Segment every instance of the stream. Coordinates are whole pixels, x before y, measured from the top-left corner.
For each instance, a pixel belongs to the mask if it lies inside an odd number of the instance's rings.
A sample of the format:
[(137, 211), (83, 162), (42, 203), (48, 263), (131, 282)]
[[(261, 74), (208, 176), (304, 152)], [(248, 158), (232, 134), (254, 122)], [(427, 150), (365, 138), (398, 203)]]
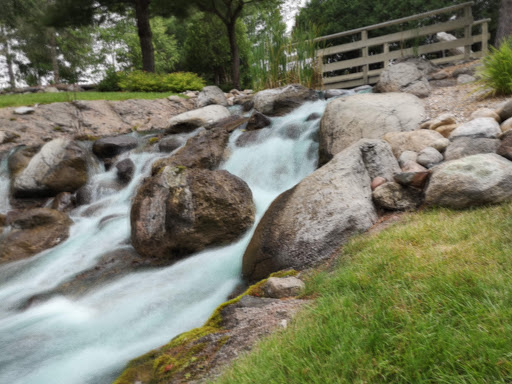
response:
[[(166, 343), (176, 335), (203, 324), (218, 305), (225, 301), (241, 281), (242, 256), (258, 221), (276, 196), (295, 185), (316, 169), (318, 145), (315, 139), (320, 120), (305, 121), (311, 113), (323, 114), (326, 101), (308, 102), (285, 117), (273, 118), (271, 127), (260, 130), (257, 142), (244, 147), (237, 146), (236, 142), (243, 130), (232, 132), (229, 143), (230, 156), (220, 167), (242, 178), (250, 186), (257, 209), (255, 225), (238, 241), (227, 246), (205, 250), (167, 267), (140, 270), (93, 288), (77, 298), (56, 295), (23, 309), (18, 308), (30, 298), (51, 290), (81, 273), (94, 267), (103, 254), (119, 249), (129, 248), (131, 202), (142, 179), (150, 173), (152, 161), (169, 154), (134, 151), (123, 154), (120, 159), (129, 157), (136, 165), (135, 175), (130, 184), (120, 190), (105, 187), (116, 179), (115, 168), (106, 172), (101, 164), (95, 168), (89, 184), (94, 191), (91, 203), (74, 209), (69, 215), (74, 222), (67, 240), (55, 247), (30, 258), (0, 266), (0, 383), (23, 384), (109, 384), (118, 376), (128, 361)], [(7, 162), (0, 163), (0, 214), (9, 211)]]

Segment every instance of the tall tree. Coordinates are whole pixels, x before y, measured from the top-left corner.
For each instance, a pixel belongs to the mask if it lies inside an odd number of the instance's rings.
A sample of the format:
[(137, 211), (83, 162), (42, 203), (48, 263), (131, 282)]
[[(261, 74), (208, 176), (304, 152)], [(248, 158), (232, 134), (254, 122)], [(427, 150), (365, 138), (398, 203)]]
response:
[(505, 39), (512, 35), (512, 0), (501, 0), (501, 4), (499, 13), (498, 24), (495, 41), (495, 46), (499, 46)]
[(222, 22), (225, 25), (230, 46), (232, 79), (234, 88), (240, 89), (240, 51), (237, 43), (236, 30), (236, 25), (244, 10), (248, 5), (271, 6), (275, 6), (281, 2), (278, 0), (193, 0), (200, 10), (211, 13), (217, 16)]

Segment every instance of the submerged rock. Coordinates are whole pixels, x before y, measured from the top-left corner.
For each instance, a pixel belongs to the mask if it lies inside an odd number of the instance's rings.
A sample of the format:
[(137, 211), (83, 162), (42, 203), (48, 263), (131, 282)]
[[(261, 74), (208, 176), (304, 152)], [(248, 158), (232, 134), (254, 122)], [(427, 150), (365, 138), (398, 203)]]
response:
[(400, 170), (388, 144), (380, 140), (361, 140), (338, 154), (328, 163), (303, 180), (296, 186), (277, 197), (264, 215), (257, 227), (243, 258), (243, 274), (246, 279), (252, 281), (267, 277), (269, 273), (288, 268), (302, 269), (328, 257), (352, 236), (369, 228), (377, 221), (377, 213), (372, 201), (371, 181), (379, 176), (391, 181)]
[(254, 222), (255, 208), (250, 189), (244, 181), (226, 171), (213, 171), (201, 169), (186, 169), (178, 167), (166, 166), (157, 175), (146, 180), (137, 193), (131, 211), (132, 244), (139, 253), (146, 257), (163, 259), (169, 262), (201, 250), (208, 246), (227, 244), (242, 236)]
[(47, 208), (37, 208), (24, 211), (16, 211), (10, 212), (7, 218), (7, 225), (11, 226), (11, 229), (4, 237), (0, 238), (0, 264), (15, 261), (29, 257), (55, 246), (67, 239), (72, 222), (67, 215), (59, 211)]

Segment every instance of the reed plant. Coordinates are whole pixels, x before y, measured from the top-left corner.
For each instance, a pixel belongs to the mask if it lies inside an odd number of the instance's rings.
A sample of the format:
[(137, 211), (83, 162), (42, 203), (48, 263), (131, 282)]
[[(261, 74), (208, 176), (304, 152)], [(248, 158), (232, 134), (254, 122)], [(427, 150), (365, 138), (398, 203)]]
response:
[(489, 94), (490, 96), (499, 95), (508, 95), (512, 94), (512, 36), (502, 43), (499, 48), (490, 47), (490, 53), (482, 59), (482, 67), (479, 72), (480, 82), (483, 88), (490, 89)]
[(298, 83), (310, 88), (319, 88), (322, 86), (321, 75), (316, 55), (317, 44), (312, 41), (316, 36), (316, 28), (312, 25), (306, 29), (296, 30), (290, 36), (286, 35), (282, 30), (269, 27), (267, 32), (263, 34), (259, 43), (253, 48), (251, 60), (251, 75), (253, 82), (253, 88), (257, 90), (280, 87), (289, 84)]

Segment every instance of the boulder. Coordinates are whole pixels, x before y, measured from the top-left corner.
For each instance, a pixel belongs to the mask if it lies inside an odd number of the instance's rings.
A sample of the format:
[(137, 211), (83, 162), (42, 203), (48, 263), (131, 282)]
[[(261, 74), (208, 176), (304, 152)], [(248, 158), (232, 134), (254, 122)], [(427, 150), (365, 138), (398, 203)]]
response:
[(201, 108), (210, 105), (221, 105), (227, 107), (228, 103), (223, 91), (217, 86), (205, 86), (202, 90), (198, 95), (196, 102), (196, 107)]
[(306, 119), (307, 122), (317, 120), (321, 118), (321, 115), (318, 113), (311, 113)]
[(230, 133), (239, 128), (244, 128), (244, 125), (248, 123), (249, 119), (242, 116), (234, 115), (232, 115), (219, 121), (210, 126), (209, 129), (215, 129), (220, 128), (225, 130)]
[(138, 141), (135, 137), (126, 135), (112, 137), (102, 138), (95, 141), (92, 149), (94, 154), (101, 159), (112, 158), (120, 154), (128, 151), (137, 147)]
[(19, 134), (9, 131), (0, 131), (0, 144), (4, 144), (11, 143), (17, 140), (20, 136)]
[(443, 137), (448, 138), (449, 138), (451, 134), (458, 126), (457, 124), (451, 124), (449, 125), (443, 125), (436, 128), (435, 131), (441, 134)]
[(18, 149), (12, 154), (8, 158), (8, 166), (11, 182), (15, 181), (15, 177), (19, 175), (28, 165), (30, 161), (39, 151), (41, 147), (23, 147)]
[(510, 130), (512, 130), (512, 118), (510, 118), (506, 120), (501, 124), (500, 129), (503, 131), (501, 132), (506, 132)]
[(235, 144), (238, 147), (245, 147), (250, 146), (254, 144), (258, 144), (260, 142), (260, 138), (262, 138), (261, 132), (259, 131), (246, 131), (248, 132), (244, 132), (236, 139)]
[(251, 190), (244, 181), (226, 171), (213, 171), (201, 169), (185, 169), (167, 166), (157, 175), (146, 180), (137, 193), (131, 211), (132, 245), (144, 257), (164, 259), (170, 262), (208, 247), (230, 243), (244, 234), (254, 222), (255, 210)]
[(69, 228), (72, 222), (67, 215), (59, 211), (47, 208), (37, 208), (24, 211), (14, 211), (9, 213), (6, 224), (11, 226), (11, 229), (4, 237), (0, 238), (0, 264), (15, 261), (29, 257), (53, 247), (67, 239), (69, 235)]
[(487, 204), (503, 202), (512, 199), (512, 162), (496, 154), (480, 154), (446, 162), (434, 168), (429, 184), (426, 190), (426, 204), (433, 206), (440, 206), (459, 209)]
[(501, 105), (496, 111), (496, 112), (500, 117), (502, 122), (509, 119), (512, 118), (512, 98)]
[(180, 137), (172, 136), (162, 138), (158, 143), (160, 153), (161, 152), (171, 152), (183, 145), (184, 141), (184, 139)]
[(38, 153), (31, 158), (27, 166), (15, 176), (13, 183), (13, 193), (15, 197), (37, 197), (54, 196), (61, 192), (74, 192), (88, 182), (87, 152), (74, 142), (68, 139), (55, 139), (44, 145)]
[(263, 114), (271, 116), (281, 116), (290, 112), (307, 101), (317, 100), (318, 98), (316, 91), (297, 84), (291, 84), (283, 87), (265, 90), (258, 92), (253, 99), (255, 109)]
[(472, 83), (476, 81), (476, 78), (470, 75), (464, 74), (462, 74), (457, 77), (457, 84), (467, 84)]
[(508, 159), (508, 160), (512, 160), (512, 131), (503, 134), (497, 150), (497, 154), (502, 156)]
[(27, 107), (26, 106), (22, 107), (19, 107), (15, 109), (14, 109), (13, 113), (19, 115), (24, 115), (31, 114), (35, 112), (35, 108), (31, 107)]
[(417, 163), (427, 168), (431, 168), (436, 165), (443, 161), (443, 155), (439, 151), (432, 147), (426, 147), (418, 153)]
[[(443, 32), (437, 32), (436, 35), (437, 40), (441, 42), (449, 42), (457, 40), (457, 37), (449, 33)], [(453, 56), (462, 55), (465, 53), (464, 45), (460, 47), (452, 48), (448, 50)]]
[(419, 170), (417, 171), (405, 171), (394, 176), (394, 181), (406, 187), (411, 187), (416, 188), (422, 190), (429, 178), (432, 171), (425, 170), (423, 171)]
[(371, 190), (373, 191), (378, 187), (381, 185), (382, 185), (389, 181), (384, 178), (379, 176), (373, 179), (371, 183)]
[(377, 221), (377, 213), (372, 202), (370, 184), (372, 180), (380, 176), (390, 181), (400, 170), (388, 144), (380, 140), (361, 140), (338, 154), (328, 163), (303, 180), (293, 188), (283, 193), (276, 198), (259, 223), (244, 255), (242, 271), (245, 278), (253, 281), (267, 277), (269, 273), (288, 268), (303, 269), (329, 257), (352, 236), (369, 228)]
[(305, 287), (304, 282), (297, 278), (292, 276), (280, 278), (276, 277), (270, 277), (263, 286), (262, 289), (266, 297), (274, 298), (278, 299), (280, 298), (297, 296), (304, 291)]
[(436, 146), (440, 149), (444, 149), (449, 145), (449, 141), (436, 131), (428, 130), (418, 130), (410, 132), (394, 132), (386, 133), (382, 138), (390, 144), (394, 154), (398, 159), (404, 151), (420, 152), (427, 147), (432, 147)]
[(378, 187), (373, 191), (372, 196), (375, 203), (382, 208), (391, 211), (403, 211), (416, 209), (421, 203), (421, 194), (419, 191), (407, 188), (395, 182), (388, 182)]
[(498, 123), (501, 123), (501, 119), (499, 115), (493, 110), (489, 108), (480, 108), (472, 113), (470, 117), (472, 120), (478, 118), (486, 117), (495, 119)]
[(53, 209), (61, 212), (65, 212), (70, 210), (74, 208), (75, 206), (75, 197), (72, 193), (66, 192), (61, 192), (54, 198), (51, 205), (51, 209)]
[(482, 138), (462, 137), (458, 137), (453, 140), (445, 151), (444, 155), (445, 161), (455, 160), (463, 157), (486, 153), (496, 153), (500, 144), (500, 140), (496, 139)]
[(205, 107), (186, 112), (178, 115), (170, 119), (167, 128), (167, 133), (176, 133), (189, 132), (199, 127), (203, 127), (207, 128), (217, 122), (230, 116), (231, 115), (228, 109), (221, 105), (210, 105)]
[(129, 183), (132, 179), (135, 171), (135, 165), (133, 161), (128, 158), (121, 161), (116, 164), (117, 174), (118, 179), (124, 184), (125, 184)]
[(401, 168), (403, 172), (422, 172), (427, 171), (427, 168), (419, 164), (415, 161), (407, 161), (401, 165)]
[(229, 133), (223, 129), (213, 129), (207, 131), (205, 130), (190, 138), (185, 145), (169, 157), (155, 161), (152, 167), (152, 175), (156, 174), (164, 167), (170, 165), (191, 168), (200, 168), (213, 170), (217, 167), (223, 159), (224, 151), (227, 145), (229, 138)]
[(459, 137), (468, 136), (476, 138), (498, 138), (501, 133), (500, 125), (492, 118), (485, 117), (475, 119), (458, 126), (450, 135), (450, 140)]
[(268, 117), (261, 113), (257, 111), (254, 111), (248, 122), (246, 129), (247, 131), (251, 131), (261, 129), (271, 125), (272, 121)]
[(336, 154), (363, 138), (378, 139), (389, 132), (413, 131), (419, 127), (425, 111), (421, 100), (411, 94), (397, 93), (388, 93), (384, 94), (360, 94), (345, 98), (335, 99), (328, 104), (322, 118), (319, 133), (319, 146), (320, 164), (324, 164)]
[(388, 66), (381, 74), (379, 80), (374, 89), (377, 92), (383, 93), (390, 92), (403, 92), (410, 93), (421, 98), (429, 96), (431, 88), (426, 77), (413, 63), (405, 62)]
[(400, 167), (403, 167), (406, 163), (413, 162), (415, 163), (417, 159), (418, 155), (418, 153), (413, 151), (403, 151), (400, 155), (398, 159), (398, 160)]

